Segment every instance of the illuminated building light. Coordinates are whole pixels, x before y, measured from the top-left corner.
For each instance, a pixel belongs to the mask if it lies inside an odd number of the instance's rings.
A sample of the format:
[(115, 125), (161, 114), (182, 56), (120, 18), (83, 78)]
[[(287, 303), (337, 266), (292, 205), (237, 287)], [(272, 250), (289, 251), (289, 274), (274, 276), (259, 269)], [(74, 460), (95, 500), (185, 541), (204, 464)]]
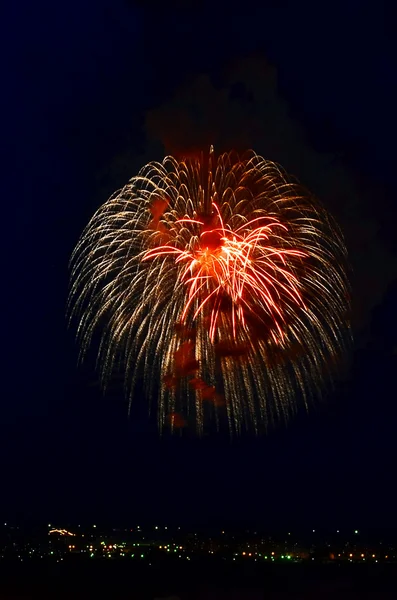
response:
[(50, 534), (57, 533), (63, 536), (73, 536), (77, 535), (64, 529), (51, 529), (48, 533)]
[(352, 558), (353, 556), (353, 554), (349, 554), (349, 557)]

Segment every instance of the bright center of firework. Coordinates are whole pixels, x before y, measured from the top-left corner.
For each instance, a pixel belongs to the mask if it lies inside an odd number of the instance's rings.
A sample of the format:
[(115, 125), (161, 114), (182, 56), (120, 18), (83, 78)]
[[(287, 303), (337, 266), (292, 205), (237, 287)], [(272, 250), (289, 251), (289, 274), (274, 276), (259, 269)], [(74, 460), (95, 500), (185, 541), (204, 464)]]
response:
[(206, 232), (200, 236), (200, 248), (193, 254), (193, 258), (191, 266), (192, 273), (197, 271), (201, 272), (201, 276), (211, 277), (218, 282), (224, 283), (225, 275), (222, 263), (227, 259), (227, 251), (225, 245), (219, 245), (225, 242), (221, 238), (217, 232)]
[[(271, 242), (276, 230), (287, 230), (286, 226), (273, 217), (260, 217), (252, 219), (234, 231), (225, 224), (218, 206), (212, 202), (213, 215), (207, 218), (199, 219), (187, 217), (174, 222), (176, 236), (168, 244), (150, 249), (143, 256), (143, 261), (156, 258), (164, 260), (167, 255), (175, 260), (175, 264), (183, 266), (179, 272), (179, 280), (187, 286), (187, 297), (181, 316), (182, 323), (187, 320), (188, 315), (192, 315), (194, 320), (201, 314), (209, 318), (209, 337), (214, 343), (219, 320), (222, 312), (231, 310), (232, 338), (236, 336), (236, 321), (240, 322), (243, 327), (247, 327), (247, 319), (253, 321), (256, 310), (266, 316), (269, 337), (279, 344), (284, 338), (285, 317), (279, 301), (280, 294), (287, 294), (296, 305), (303, 305), (297, 278), (288, 268), (288, 263), (291, 258), (302, 258), (306, 255), (298, 250), (274, 247)], [(196, 245), (179, 245), (178, 226), (185, 232), (190, 226), (192, 238), (196, 236)], [(255, 327), (265, 325), (263, 318)], [(193, 231), (199, 226), (199, 235)]]

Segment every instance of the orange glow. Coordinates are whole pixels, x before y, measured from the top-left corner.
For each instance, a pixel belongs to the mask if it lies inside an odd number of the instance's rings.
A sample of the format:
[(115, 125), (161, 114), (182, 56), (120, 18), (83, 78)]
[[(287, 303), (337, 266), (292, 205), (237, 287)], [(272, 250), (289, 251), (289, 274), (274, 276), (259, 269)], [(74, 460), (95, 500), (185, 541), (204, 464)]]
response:
[(178, 429), (186, 427), (187, 424), (185, 420), (181, 414), (177, 413), (173, 412), (175, 413), (170, 413), (168, 416), (169, 423), (171, 427), (171, 428), (175, 428)]
[(248, 343), (241, 344), (237, 344), (229, 341), (224, 341), (216, 343), (214, 346), (215, 353), (219, 356), (223, 356), (238, 357), (246, 355), (249, 351), (249, 347)]
[(180, 347), (174, 352), (174, 367), (177, 373), (181, 376), (191, 374), (198, 370), (199, 364), (194, 355), (195, 347), (194, 343), (191, 341), (187, 341), (182, 343)]
[(200, 378), (194, 378), (189, 381), (189, 385), (194, 389), (197, 390), (201, 390), (207, 387), (207, 384)]
[(150, 211), (153, 217), (153, 219), (158, 220), (160, 219), (168, 205), (168, 200), (164, 198), (159, 198), (155, 200), (154, 200), (150, 208)]
[(207, 400), (213, 399), (215, 397), (216, 393), (215, 386), (207, 386), (206, 388), (202, 389), (201, 390), (201, 395), (202, 399)]
[(179, 382), (179, 379), (178, 378), (174, 376), (169, 374), (170, 375), (165, 375), (163, 378), (163, 382), (166, 388), (171, 389), (173, 389), (177, 387)]

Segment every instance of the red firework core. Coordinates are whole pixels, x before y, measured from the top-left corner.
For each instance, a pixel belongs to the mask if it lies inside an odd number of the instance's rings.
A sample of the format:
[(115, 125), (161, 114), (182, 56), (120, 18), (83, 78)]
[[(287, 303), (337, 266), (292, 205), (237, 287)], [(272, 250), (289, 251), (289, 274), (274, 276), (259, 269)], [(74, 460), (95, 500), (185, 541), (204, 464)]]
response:
[(201, 233), (200, 238), (200, 242), (202, 249), (207, 249), (210, 251), (216, 250), (216, 249), (220, 248), (222, 241), (222, 233), (218, 230), (206, 230)]

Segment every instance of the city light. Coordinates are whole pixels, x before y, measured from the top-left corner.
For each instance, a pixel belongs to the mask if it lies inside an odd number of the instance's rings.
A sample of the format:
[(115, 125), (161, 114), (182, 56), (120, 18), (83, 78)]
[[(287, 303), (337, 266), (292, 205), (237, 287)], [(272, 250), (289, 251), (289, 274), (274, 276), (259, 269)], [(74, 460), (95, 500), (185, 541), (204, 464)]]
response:
[[(4, 540), (5, 547), (0, 549), (0, 562), (5, 552), (21, 561), (37, 558), (60, 561), (69, 554), (73, 560), (111, 558), (119, 561), (126, 556), (139, 557), (151, 564), (159, 555), (157, 550), (162, 550), (162, 560), (173, 561), (180, 559), (196, 559), (202, 556), (207, 556), (209, 560), (218, 558), (227, 561), (238, 561), (239, 557), (250, 563), (264, 560), (268, 563), (301, 563), (314, 560), (318, 563), (325, 563), (336, 560), (339, 564), (365, 562), (367, 558), (380, 563), (384, 561), (397, 563), (396, 546), (385, 542), (369, 542), (367, 536), (357, 537), (356, 530), (350, 529), (350, 537), (339, 537), (333, 543), (319, 531), (315, 539), (308, 534), (304, 542), (295, 535), (292, 542), (284, 533), (274, 536), (260, 535), (247, 531), (245, 537), (228, 532), (228, 536), (224, 537), (224, 530), (217, 529), (217, 533), (177, 533), (176, 528), (170, 528), (169, 534), (164, 534), (164, 526), (149, 526), (144, 530), (119, 529), (111, 528), (107, 531), (101, 527), (100, 532), (92, 532), (92, 525), (71, 531), (62, 527), (48, 530), (44, 524), (45, 546), (41, 537), (29, 543), (18, 541), (18, 527), (10, 527)], [(154, 532), (156, 528), (163, 530), (162, 544), (158, 543), (157, 536)]]

